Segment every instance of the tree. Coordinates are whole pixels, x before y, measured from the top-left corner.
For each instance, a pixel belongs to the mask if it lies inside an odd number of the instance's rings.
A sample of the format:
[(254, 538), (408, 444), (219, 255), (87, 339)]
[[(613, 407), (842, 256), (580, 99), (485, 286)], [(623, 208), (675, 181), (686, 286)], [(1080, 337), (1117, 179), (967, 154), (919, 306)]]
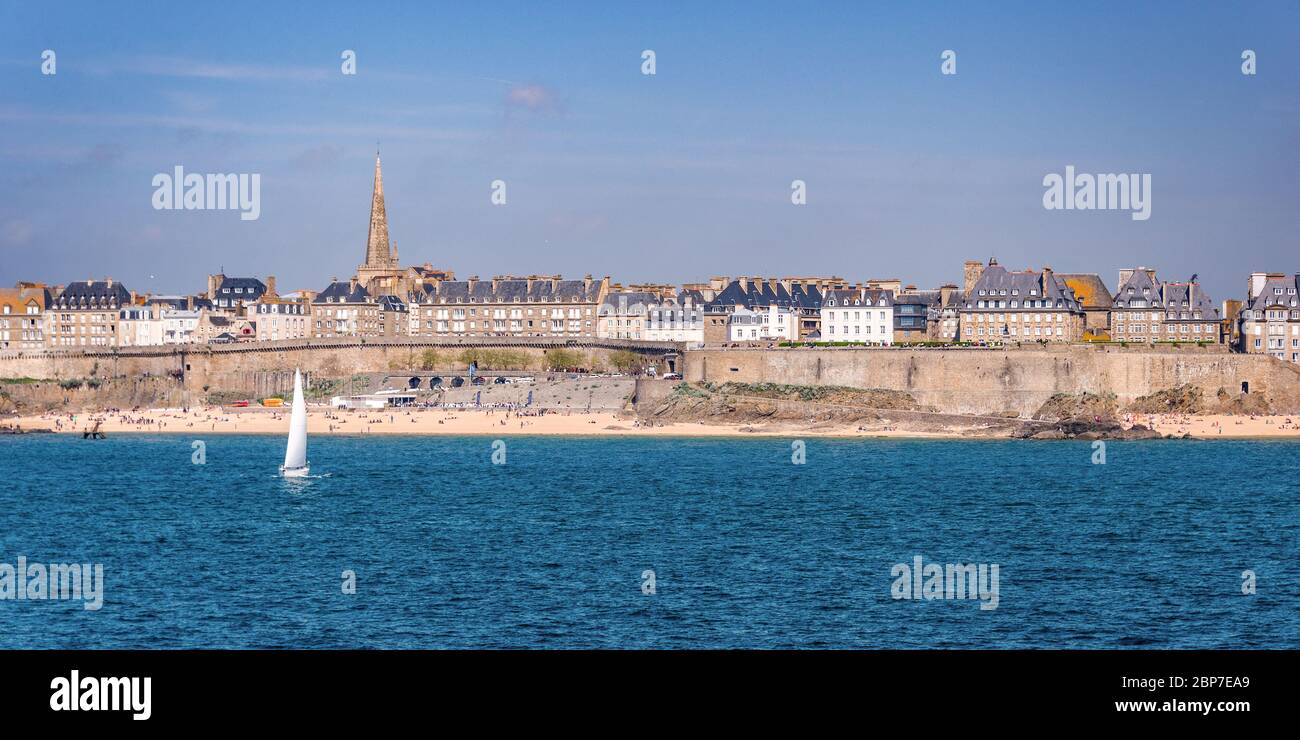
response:
[(617, 350), (609, 353), (609, 362), (612, 367), (621, 372), (627, 373), (632, 372), (638, 369), (642, 366), (642, 359), (637, 353), (627, 350)]
[(583, 367), (586, 358), (584, 357), (582, 353), (575, 350), (563, 349), (550, 349), (545, 352), (545, 360), (546, 368), (550, 370), (563, 370)]
[(421, 354), (418, 367), (422, 370), (433, 370), (441, 363), (442, 359), (436, 349), (429, 348), (424, 350)]

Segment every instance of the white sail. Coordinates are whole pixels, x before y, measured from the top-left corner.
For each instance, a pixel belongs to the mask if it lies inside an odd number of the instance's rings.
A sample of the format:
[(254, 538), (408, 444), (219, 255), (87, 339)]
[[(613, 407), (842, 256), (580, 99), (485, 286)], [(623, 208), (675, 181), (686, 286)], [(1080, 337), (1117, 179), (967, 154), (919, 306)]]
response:
[(295, 376), (289, 434), (284, 463), (281, 470), (285, 475), (305, 474), (308, 466), (306, 453), (307, 441), (307, 416), (300, 370), (295, 370)]

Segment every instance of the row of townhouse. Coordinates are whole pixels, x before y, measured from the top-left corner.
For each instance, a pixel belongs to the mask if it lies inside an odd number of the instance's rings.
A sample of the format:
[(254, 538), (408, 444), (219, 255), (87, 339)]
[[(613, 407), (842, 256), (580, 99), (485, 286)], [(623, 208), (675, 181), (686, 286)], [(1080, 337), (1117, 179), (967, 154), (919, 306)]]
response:
[(795, 279), (715, 278), (709, 286), (717, 293), (704, 302), (705, 341), (713, 343), (796, 341), (841, 342), (882, 345), (918, 342), (965, 342), (989, 345), (1093, 341), (1218, 344), (1230, 343), (1240, 351), (1265, 352), (1294, 361), (1300, 351), (1300, 308), (1295, 301), (1300, 278), (1268, 273), (1253, 273), (1247, 300), (1238, 316), (1236, 300), (1219, 307), (1194, 277), (1186, 281), (1162, 281), (1153, 268), (1122, 268), (1113, 293), (1100, 276), (1092, 273), (1056, 273), (1050, 268), (1010, 271), (994, 260), (965, 262), (963, 285), (946, 284), (930, 291), (902, 285), (898, 280), (872, 280), (852, 287), (840, 278)]
[(1239, 343), (1242, 350), (1249, 353), (1265, 353), (1285, 361), (1300, 363), (1300, 281), (1300, 271), (1292, 275), (1281, 273), (1252, 273), (1249, 278), (1246, 298), (1239, 311)]
[(524, 277), (500, 276), (487, 280), (428, 280), (418, 283), (407, 296), (408, 324), (407, 332), (413, 336), (438, 337), (556, 337), (578, 339), (599, 337), (599, 310), (609, 291), (609, 278), (595, 279), (589, 275), (581, 279), (565, 279), (560, 276), (534, 276)]
[(208, 291), (196, 296), (138, 296), (114, 279), (75, 281), (59, 287), (21, 281), (14, 289), (0, 289), (0, 349), (87, 348), (342, 337), (526, 337), (607, 338), (699, 344), (800, 341), (878, 345), (919, 342), (967, 342), (980, 344), (1092, 342), (1231, 344), (1234, 349), (1300, 363), (1300, 274), (1251, 273), (1245, 299), (1217, 305), (1196, 280), (1163, 281), (1152, 267), (1122, 268), (1113, 292), (1095, 273), (1059, 274), (1050, 269), (1010, 271), (993, 260), (965, 263), (964, 283), (922, 291), (893, 279), (851, 285), (841, 278), (712, 278), (709, 282), (681, 285), (610, 285), (609, 278), (566, 280), (558, 276), (503, 277), (457, 281), (449, 271), (420, 270), (405, 296), (372, 294), (359, 280), (333, 281), (323, 290), (278, 294), (274, 279), (209, 277)]

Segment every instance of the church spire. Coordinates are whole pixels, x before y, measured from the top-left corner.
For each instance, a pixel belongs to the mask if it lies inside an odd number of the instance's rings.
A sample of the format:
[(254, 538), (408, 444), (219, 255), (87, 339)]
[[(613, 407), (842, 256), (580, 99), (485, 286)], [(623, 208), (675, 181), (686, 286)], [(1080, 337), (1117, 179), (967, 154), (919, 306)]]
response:
[(390, 246), (383, 187), (380, 157), (377, 150), (376, 156), (371, 213), (365, 265), (375, 267), (391, 265), (395, 254)]

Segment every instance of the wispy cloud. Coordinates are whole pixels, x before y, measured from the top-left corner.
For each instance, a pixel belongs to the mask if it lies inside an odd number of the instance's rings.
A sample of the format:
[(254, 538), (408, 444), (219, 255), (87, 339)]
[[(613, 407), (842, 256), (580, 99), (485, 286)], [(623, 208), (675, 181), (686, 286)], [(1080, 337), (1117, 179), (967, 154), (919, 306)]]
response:
[(244, 81), (321, 81), (338, 74), (338, 69), (331, 59), (327, 64), (323, 59), (321, 66), (301, 66), (281, 64), (234, 64), (174, 57), (153, 56), (102, 64), (97, 67), (98, 72), (109, 74), (127, 73), (170, 77)]
[(522, 110), (537, 113), (553, 113), (560, 110), (560, 102), (557, 94), (552, 88), (539, 84), (515, 84), (507, 91), (506, 98), (507, 110)]
[(115, 114), (49, 113), (13, 107), (0, 107), (0, 121), (24, 122), (117, 128), (132, 128), (147, 127), (182, 130), (255, 135), (263, 135), (364, 137), (371, 139), (376, 136), (386, 139), (441, 140), (467, 140), (481, 138), (483, 132), (467, 130), (411, 126), (374, 125), (368, 124), (353, 125), (326, 123), (271, 123), (203, 116), (183, 116), (121, 113)]
[(167, 91), (162, 94), (175, 108), (185, 113), (207, 113), (217, 109), (220, 101), (214, 96), (182, 91)]

